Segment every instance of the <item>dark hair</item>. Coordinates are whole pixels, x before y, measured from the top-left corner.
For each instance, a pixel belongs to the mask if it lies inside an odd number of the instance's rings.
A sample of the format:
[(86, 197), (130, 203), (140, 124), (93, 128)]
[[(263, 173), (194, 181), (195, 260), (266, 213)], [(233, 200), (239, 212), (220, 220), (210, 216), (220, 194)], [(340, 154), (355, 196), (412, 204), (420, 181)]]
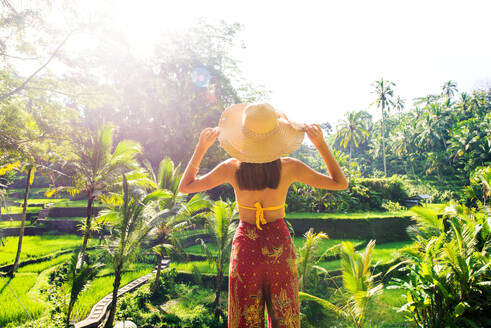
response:
[(238, 182), (239, 188), (245, 190), (261, 190), (267, 188), (276, 189), (279, 185), (281, 170), (281, 160), (278, 159), (274, 161), (266, 163), (253, 163), (241, 162), (239, 168), (235, 174)]

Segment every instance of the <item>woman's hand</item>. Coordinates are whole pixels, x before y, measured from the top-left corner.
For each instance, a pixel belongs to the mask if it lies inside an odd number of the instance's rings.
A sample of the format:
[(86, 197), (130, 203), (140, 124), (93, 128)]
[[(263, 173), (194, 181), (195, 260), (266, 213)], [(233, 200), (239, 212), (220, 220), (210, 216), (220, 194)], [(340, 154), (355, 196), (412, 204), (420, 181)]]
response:
[(219, 135), (219, 131), (218, 127), (214, 127), (216, 128), (206, 128), (201, 132), (198, 144), (198, 147), (202, 147), (202, 149), (206, 151), (215, 141), (218, 135)]
[(317, 147), (325, 142), (321, 128), (316, 124), (305, 124), (305, 125), (304, 129), (312, 143)]

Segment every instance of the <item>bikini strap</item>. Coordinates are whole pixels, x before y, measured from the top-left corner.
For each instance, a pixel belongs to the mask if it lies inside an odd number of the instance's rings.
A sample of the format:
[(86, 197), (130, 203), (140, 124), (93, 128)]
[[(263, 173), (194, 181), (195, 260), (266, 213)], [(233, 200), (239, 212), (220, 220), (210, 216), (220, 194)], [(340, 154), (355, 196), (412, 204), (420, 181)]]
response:
[[(284, 204), (277, 206), (271, 207), (267, 207), (263, 208), (259, 202), (257, 202), (253, 205), (256, 207), (250, 207), (238, 205), (238, 206), (243, 208), (256, 210), (256, 225), (259, 230), (263, 230), (260, 226), (260, 222), (262, 224), (266, 224), (267, 222), (264, 217), (264, 210), (274, 210), (283, 208), (284, 209), (285, 204)], [(286, 213), (283, 210), (284, 214)]]

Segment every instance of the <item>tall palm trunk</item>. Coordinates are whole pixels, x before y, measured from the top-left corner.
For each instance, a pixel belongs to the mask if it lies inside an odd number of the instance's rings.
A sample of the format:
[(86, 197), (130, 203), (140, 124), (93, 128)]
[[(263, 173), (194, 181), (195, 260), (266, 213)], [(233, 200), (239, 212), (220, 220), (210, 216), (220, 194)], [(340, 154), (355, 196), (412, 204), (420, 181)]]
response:
[(384, 127), (385, 123), (384, 116), (384, 105), (382, 101), (382, 123), (381, 127), (382, 133), (382, 138), (383, 156), (384, 172), (384, 176), (387, 176), (386, 160), (385, 147), (385, 136)]
[(86, 229), (84, 232), (84, 237), (82, 246), (77, 263), (77, 268), (81, 267), (83, 257), (84, 257), (86, 250), (90, 233), (92, 216), (93, 202), (94, 198), (90, 189), (88, 192), (88, 194), (87, 217), (85, 227), (86, 225)]
[(21, 222), (21, 227), (19, 233), (19, 237), (17, 253), (13, 267), (11, 271), (11, 274), (13, 274), (17, 271), (19, 263), (21, 252), (23, 237), (25, 228), (25, 224), (27, 209), (27, 205), (28, 195), (30, 191), (30, 184), (33, 167), (31, 167), (33, 166), (29, 167), (26, 179), (26, 182), (24, 198), (22, 215)]
[(109, 316), (104, 327), (107, 328), (112, 328), (113, 326), (116, 310), (118, 292), (121, 280), (121, 276), (122, 262), (120, 262), (117, 267), (115, 271), (115, 277), (113, 285), (112, 300)]
[(216, 289), (216, 294), (213, 306), (214, 308), (215, 314), (215, 318), (218, 320), (222, 312), (220, 308), (219, 309), (220, 303), (221, 287), (223, 279), (223, 272), (222, 268), (217, 268), (217, 272)]
[(157, 256), (157, 270), (154, 283), (153, 284), (151, 290), (151, 292), (153, 295), (156, 291), (160, 283), (161, 265), (162, 261), (162, 257), (160, 253), (158, 253)]

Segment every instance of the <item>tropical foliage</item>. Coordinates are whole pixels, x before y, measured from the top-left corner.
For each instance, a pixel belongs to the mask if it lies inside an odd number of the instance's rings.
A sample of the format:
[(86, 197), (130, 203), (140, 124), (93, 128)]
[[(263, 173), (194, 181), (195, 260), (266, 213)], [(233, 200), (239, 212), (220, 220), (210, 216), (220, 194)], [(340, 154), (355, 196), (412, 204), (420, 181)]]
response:
[(218, 320), (219, 315), (224, 316), (224, 312), (220, 307), (221, 288), (223, 280), (225, 269), (228, 266), (234, 233), (237, 226), (232, 220), (236, 218), (237, 214), (236, 210), (235, 203), (228, 203), (220, 200), (215, 202), (211, 208), (211, 212), (206, 218), (206, 224), (217, 247), (216, 252), (211, 252), (208, 248), (204, 240), (200, 238), (196, 239), (201, 243), (202, 248), (205, 253), (209, 263), (215, 266), (217, 272), (215, 290), (215, 299), (213, 305), (215, 312), (215, 316)]
[(491, 302), (490, 294), (491, 290), (490, 243), (490, 236), (489, 207), (484, 207), (477, 211), (455, 202), (450, 202), (446, 208), (444, 216), (440, 218), (434, 210), (417, 207), (413, 209), (418, 225), (412, 229), (412, 234), (417, 243), (415, 247), (404, 252), (406, 260), (404, 269), (408, 271), (408, 277), (404, 279), (395, 279), (395, 287), (405, 290), (406, 303), (401, 309), (409, 320), (414, 322), (420, 327), (482, 327), (491, 325), (487, 311)]
[[(383, 284), (375, 282), (378, 275), (372, 275), (373, 266), (371, 268), (372, 254), (376, 242), (372, 240), (367, 245), (363, 252), (355, 251), (353, 243), (343, 241), (341, 251), (341, 259), (342, 287), (337, 285), (335, 278), (330, 278), (336, 287), (333, 290), (331, 299), (338, 299), (334, 302), (300, 291), (300, 299), (304, 301), (312, 301), (316, 302), (326, 309), (351, 322), (354, 327), (363, 327), (369, 303), (374, 297), (382, 292)], [(329, 273), (322, 267), (315, 266), (315, 268), (323, 272), (329, 278)]]
[(99, 217), (104, 219), (112, 225), (111, 233), (111, 237), (106, 239), (107, 244), (106, 249), (110, 257), (110, 262), (114, 272), (114, 278), (111, 308), (105, 326), (112, 327), (115, 315), (117, 301), (122, 271), (125, 264), (134, 259), (143, 241), (147, 236), (150, 230), (156, 226), (162, 219), (169, 215), (169, 210), (158, 211), (157, 204), (161, 198), (168, 195), (162, 191), (155, 191), (149, 194), (140, 189), (130, 190), (126, 177), (123, 174), (123, 185), (122, 204), (111, 209), (101, 211)]
[(179, 193), (178, 188), (182, 175), (179, 171), (179, 164), (176, 168), (173, 162), (168, 156), (160, 162), (156, 175), (150, 162), (146, 161), (145, 165), (153, 185), (149, 190), (162, 192), (167, 195), (160, 199), (158, 204), (159, 210), (169, 210), (166, 219), (161, 221), (155, 228), (150, 231), (149, 237), (154, 251), (157, 256), (157, 267), (156, 276), (152, 288), (152, 292), (156, 292), (160, 281), (161, 263), (164, 256), (167, 255), (174, 259), (185, 257), (184, 251), (179, 238), (176, 234), (196, 227), (195, 221), (200, 217), (198, 214), (209, 208), (211, 204), (205, 195), (200, 193), (193, 195), (190, 199), (185, 195)]

